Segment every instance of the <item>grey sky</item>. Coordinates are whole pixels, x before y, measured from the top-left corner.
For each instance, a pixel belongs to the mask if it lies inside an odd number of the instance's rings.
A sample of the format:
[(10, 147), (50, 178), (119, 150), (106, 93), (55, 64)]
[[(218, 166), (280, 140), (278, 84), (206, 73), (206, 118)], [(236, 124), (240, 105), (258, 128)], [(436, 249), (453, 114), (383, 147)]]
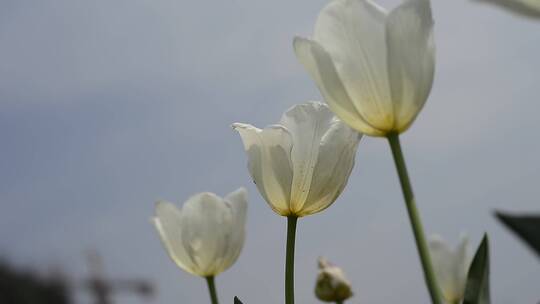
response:
[[(180, 203), (196, 191), (211, 191), (223, 195), (245, 184), (249, 191), (250, 205), (246, 246), (237, 264), (216, 279), (222, 303), (230, 303), (237, 294), (247, 303), (282, 303), (285, 220), (272, 213), (251, 183), (240, 138), (228, 125), (238, 121), (261, 126), (277, 122), (282, 112), (292, 105), (321, 97), (311, 80), (294, 57), (291, 44), (294, 35), (309, 35), (324, 0), (264, 1), (93, 0), (5, 0), (0, 3), (0, 193), (0, 254), (20, 264), (42, 267), (61, 263), (74, 277), (85, 275), (83, 251), (95, 247), (103, 254), (111, 276), (142, 276), (155, 280), (160, 291), (155, 303), (207, 303), (205, 282), (178, 269), (170, 262), (148, 220), (158, 198)], [(455, 244), (462, 232), (470, 233), (473, 250), (486, 230), (492, 241), (492, 290), (495, 303), (536, 303), (540, 298), (540, 269), (538, 259), (492, 218), (492, 209), (538, 210), (540, 167), (538, 74), (540, 70), (540, 23), (510, 15), (493, 7), (465, 1), (433, 1), (437, 50), (436, 78), (431, 96), (413, 127), (401, 139), (427, 232), (438, 233)], [(350, 303), (429, 303), (394, 168), (385, 140), (365, 137), (360, 144), (355, 167), (347, 188), (337, 202), (323, 213), (299, 220), (296, 274), (297, 303), (316, 303), (312, 290), (316, 273), (316, 258), (322, 254), (344, 268), (353, 283), (356, 296)], [(119, 303), (138, 303), (131, 297), (119, 297)], [(399, 1), (386, 1), (382, 3), (394, 5)]]

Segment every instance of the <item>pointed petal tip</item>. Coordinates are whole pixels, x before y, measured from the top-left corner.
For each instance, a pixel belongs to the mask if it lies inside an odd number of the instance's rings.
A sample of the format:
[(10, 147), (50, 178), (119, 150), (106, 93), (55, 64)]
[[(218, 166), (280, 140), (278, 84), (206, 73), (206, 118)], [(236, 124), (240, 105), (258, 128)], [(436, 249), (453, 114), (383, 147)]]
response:
[(240, 187), (233, 192), (243, 193), (242, 194), (247, 196), (248, 192), (246, 188), (243, 186)]
[(245, 210), (248, 206), (248, 193), (246, 189), (247, 188), (241, 187), (234, 191), (233, 191), (225, 196), (224, 200), (233, 206), (237, 206), (234, 208), (240, 208)]
[(245, 124), (236, 122), (236, 123), (231, 124), (230, 127), (234, 130), (238, 130), (236, 129), (240, 128), (244, 127)]
[(310, 40), (301, 36), (294, 36), (293, 41), (293, 46), (296, 48), (300, 43), (304, 43), (310, 41)]
[(317, 261), (318, 267), (320, 269), (322, 269), (330, 266), (330, 264), (326, 257), (322, 256), (320, 256)]
[(204, 191), (206, 192), (202, 192), (192, 195), (191, 198), (195, 198), (196, 197), (200, 199), (205, 199), (209, 198), (216, 199), (221, 199), (218, 195), (212, 192)]
[(227, 194), (225, 197), (226, 198), (231, 196), (240, 195), (245, 199), (247, 200), (248, 192), (246, 188), (242, 186), (237, 189)]
[(158, 211), (156, 210), (159, 208), (161, 208), (168, 205), (173, 205), (171, 206), (177, 207), (174, 204), (168, 201), (164, 200), (156, 200), (154, 204), (154, 210)]
[(443, 239), (441, 235), (437, 234), (433, 234), (428, 237), (428, 246), (433, 249), (438, 248), (447, 248), (448, 246), (447, 242)]
[(243, 130), (247, 130), (260, 131), (260, 129), (250, 124), (242, 123), (233, 123), (231, 126), (233, 130), (238, 131)]
[(307, 38), (306, 38), (299, 36), (295, 36), (293, 39), (293, 47), (296, 57), (299, 59), (302, 64), (304, 64), (302, 60), (305, 56), (312, 56), (312, 48), (322, 49), (322, 47), (314, 40)]
[[(410, 13), (415, 14), (420, 17), (423, 22), (427, 22), (423, 25), (432, 27), (434, 24), (433, 15), (432, 17), (431, 0), (407, 0), (402, 3), (390, 12), (390, 15), (393, 15), (401, 13), (406, 10)], [(412, 11), (409, 10), (412, 9)]]

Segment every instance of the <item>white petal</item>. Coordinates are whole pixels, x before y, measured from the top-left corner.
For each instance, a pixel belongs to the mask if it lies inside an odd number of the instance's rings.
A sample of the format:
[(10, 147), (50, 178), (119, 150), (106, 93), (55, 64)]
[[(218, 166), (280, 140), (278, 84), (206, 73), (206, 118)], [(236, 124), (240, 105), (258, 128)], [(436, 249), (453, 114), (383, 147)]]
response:
[(433, 81), (435, 61), (435, 48), (433, 38), (433, 22), (429, 0), (408, 0), (388, 14), (386, 28), (386, 36), (388, 47), (388, 70), (395, 116), (394, 129), (400, 132), (404, 131), (408, 128), (422, 108), (429, 95)]
[(302, 208), (310, 191), (314, 169), (318, 158), (321, 140), (332, 125), (335, 115), (329, 110), (327, 106), (316, 102), (312, 102), (294, 106), (285, 112), (280, 122), (290, 133), (294, 143), (292, 148), (291, 157), (293, 168), (293, 179), (292, 183), (290, 208), (293, 213), (297, 214)]
[(152, 218), (152, 221), (168, 254), (175, 263), (181, 268), (190, 273), (197, 275), (200, 273), (199, 269), (185, 249), (182, 240), (181, 217), (181, 213), (172, 203), (161, 201), (156, 203), (155, 210), (155, 217)]
[(181, 216), (182, 241), (187, 252), (201, 271), (200, 276), (216, 275), (223, 271), (221, 267), (225, 258), (231, 237), (232, 223), (233, 218), (230, 206), (223, 201), (224, 200), (212, 193), (205, 192), (194, 195), (187, 200), (182, 209)]
[(462, 268), (459, 262), (461, 261), (457, 252), (453, 250), (438, 236), (433, 236), (429, 241), (429, 246), (431, 258), (433, 265), (435, 274), (445, 300), (452, 303), (462, 299), (464, 284), (462, 276), (459, 274), (462, 272)]
[(240, 188), (230, 193), (223, 198), (228, 203), (229, 203), (232, 208), (235, 218), (241, 221), (234, 223), (237, 224), (237, 227), (242, 227), (246, 226), (241, 223), (245, 222), (247, 211), (248, 206), (247, 191), (244, 187), (240, 187)]
[(306, 204), (303, 208), (302, 215), (309, 215), (323, 210), (331, 205), (341, 193), (346, 185), (351, 172), (353, 168), (356, 153), (361, 134), (353, 130), (335, 117), (331, 127), (325, 134), (322, 139), (320, 144), (318, 158), (313, 172), (313, 176), (309, 190), (309, 194), (306, 200)]
[(223, 267), (225, 269), (229, 267), (237, 260), (243, 247), (245, 236), (245, 227), (248, 203), (247, 198), (247, 190), (242, 187), (227, 195), (224, 199), (231, 207), (233, 219), (232, 218), (231, 237), (229, 243), (229, 247)]
[(374, 136), (383, 136), (384, 132), (375, 128), (367, 122), (357, 109), (351, 100), (336, 71), (333, 62), (328, 54), (317, 42), (299, 37), (295, 37), (293, 45), (297, 58), (304, 66), (316, 83), (326, 103), (329, 105), (333, 112), (350, 126), (360, 132)]
[(321, 12), (316, 23), (314, 33), (314, 40), (318, 42), (330, 56), (338, 74), (344, 86), (356, 108), (369, 123), (376, 128), (388, 131), (393, 125), (393, 110), (387, 71), (387, 52), (385, 36), (385, 25), (386, 11), (369, 0), (333, 0)]
[(471, 261), (471, 257), (469, 251), (469, 238), (465, 235), (461, 237), (461, 240), (455, 252), (456, 256), (455, 260), (456, 266), (455, 265), (456, 273), (456, 279), (458, 286), (458, 292), (462, 297), (464, 296), (467, 279), (468, 272), (470, 265)]
[(271, 126), (262, 130), (247, 124), (235, 123), (232, 127), (238, 131), (242, 139), (248, 158), (248, 167), (251, 175), (260, 193), (275, 212), (282, 215), (288, 215), (292, 181), (293, 176), (290, 157), (292, 146), (292, 139), (290, 133), (282, 126)]
[(540, 1), (536, 0), (476, 0), (479, 2), (484, 2), (493, 4), (501, 7), (517, 14), (528, 17), (535, 18), (540, 18)]

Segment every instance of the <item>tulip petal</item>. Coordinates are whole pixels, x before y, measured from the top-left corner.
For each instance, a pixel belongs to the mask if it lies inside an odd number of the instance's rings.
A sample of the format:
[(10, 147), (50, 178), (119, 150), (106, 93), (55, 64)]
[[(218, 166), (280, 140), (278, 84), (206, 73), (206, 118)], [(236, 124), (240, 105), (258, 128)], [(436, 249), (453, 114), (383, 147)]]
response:
[(291, 153), (291, 159), (293, 167), (293, 178), (292, 183), (290, 208), (293, 213), (297, 214), (303, 207), (309, 193), (315, 166), (319, 155), (319, 148), (322, 138), (331, 126), (335, 116), (328, 108), (327, 106), (317, 102), (311, 102), (294, 106), (285, 112), (281, 119), (280, 124), (289, 130), (294, 143)]
[(435, 62), (435, 48), (433, 36), (433, 22), (429, 0), (408, 0), (388, 14), (386, 25), (386, 37), (388, 48), (388, 70), (392, 99), (394, 103), (394, 129), (400, 132), (405, 131), (412, 123), (427, 99), (432, 87)]
[(354, 165), (355, 157), (361, 134), (353, 130), (335, 117), (331, 128), (326, 132), (321, 141), (317, 160), (307, 199), (307, 203), (302, 210), (303, 215), (307, 215), (319, 212), (330, 206), (337, 198), (341, 193), (345, 187)]
[(239, 256), (243, 247), (245, 236), (245, 226), (247, 211), (247, 190), (242, 187), (224, 197), (225, 202), (231, 206), (231, 209), (233, 218), (231, 224), (231, 233), (232, 237), (230, 238), (228, 250), (223, 268), (227, 268), (235, 262)]
[(458, 283), (458, 291), (464, 296), (465, 289), (467, 281), (468, 272), (471, 262), (471, 256), (469, 252), (469, 240), (467, 236), (463, 235), (457, 248), (455, 253), (456, 257), (455, 259), (456, 279)]
[(155, 210), (155, 216), (151, 219), (169, 256), (179, 267), (192, 274), (198, 275), (198, 269), (188, 253), (185, 249), (182, 240), (181, 211), (177, 209), (175, 205), (171, 203), (162, 201), (156, 203)]
[(293, 177), (291, 161), (292, 138), (288, 130), (282, 126), (274, 125), (261, 130), (248, 124), (234, 123), (233, 128), (238, 131), (242, 139), (248, 158), (248, 167), (252, 178), (257, 186), (258, 190), (273, 210), (277, 213), (285, 216), (290, 213), (289, 204), (291, 193), (291, 186)]
[(328, 53), (315, 41), (298, 37), (295, 37), (293, 44), (296, 56), (306, 69), (316, 83), (325, 101), (336, 115), (344, 121), (350, 126), (360, 132), (374, 136), (383, 136), (385, 132), (377, 129), (368, 122), (357, 109), (351, 100), (346, 90), (337, 73), (333, 63)]
[(385, 19), (387, 14), (385, 10), (369, 0), (333, 0), (320, 13), (314, 29), (314, 40), (318, 42), (330, 56), (337, 72), (346, 90), (357, 109), (372, 126), (387, 131), (393, 126), (392, 105), (387, 66), (387, 50), (385, 38)]
[(462, 264), (463, 259), (462, 256), (467, 247), (467, 242), (462, 242), (459, 248), (455, 251), (450, 248), (447, 243), (442, 240), (439, 236), (433, 236), (429, 241), (429, 246), (431, 258), (433, 265), (435, 274), (445, 300), (451, 303), (461, 300), (463, 297), (464, 289), (466, 281), (466, 274), (462, 276), (463, 268), (464, 268)]
[(212, 193), (206, 192), (194, 195), (185, 202), (181, 214), (182, 241), (186, 250), (195, 264), (199, 267), (199, 275), (203, 276), (216, 275), (226, 269), (221, 268), (226, 257), (227, 248), (232, 237), (231, 224), (233, 220), (231, 208), (223, 199)]
[(433, 237), (429, 242), (430, 252), (435, 274), (437, 278), (437, 281), (441, 289), (444, 298), (448, 301), (452, 300), (454, 298), (456, 287), (454, 283), (453, 276), (454, 259), (451, 248), (439, 237)]

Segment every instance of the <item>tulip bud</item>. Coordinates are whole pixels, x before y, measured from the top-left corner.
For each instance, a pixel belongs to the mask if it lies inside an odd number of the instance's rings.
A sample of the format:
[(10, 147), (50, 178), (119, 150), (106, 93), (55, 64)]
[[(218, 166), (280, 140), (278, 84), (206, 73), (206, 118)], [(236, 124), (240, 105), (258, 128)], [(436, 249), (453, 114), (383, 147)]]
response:
[(469, 253), (469, 249), (468, 236), (462, 235), (459, 245), (453, 248), (438, 235), (432, 235), (429, 241), (428, 245), (433, 265), (435, 275), (443, 297), (447, 303), (460, 303), (464, 297), (468, 271), (470, 266), (471, 260)]
[(353, 296), (352, 295), (351, 286), (342, 269), (329, 263), (326, 259), (321, 257), (318, 262), (319, 268), (319, 273), (316, 280), (315, 293), (317, 298), (322, 301), (327, 302), (342, 302)]

